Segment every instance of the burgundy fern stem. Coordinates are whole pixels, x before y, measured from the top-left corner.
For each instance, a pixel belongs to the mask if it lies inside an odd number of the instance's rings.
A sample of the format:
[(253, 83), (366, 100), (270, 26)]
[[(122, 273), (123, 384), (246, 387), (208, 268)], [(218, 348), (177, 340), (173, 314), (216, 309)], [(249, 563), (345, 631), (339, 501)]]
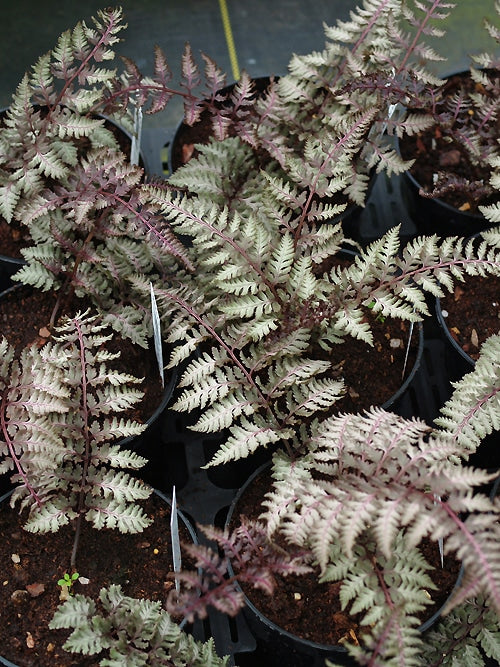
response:
[(224, 244), (231, 246), (237, 253), (243, 257), (245, 261), (259, 277), (264, 285), (271, 291), (276, 302), (283, 305), (283, 301), (276, 289), (276, 287), (267, 277), (258, 264), (251, 259), (248, 254), (232, 237), (225, 234), (214, 226), (204, 220), (203, 218), (196, 216), (190, 212), (175, 205), (175, 201), (170, 201), (169, 205), (172, 210), (189, 217), (193, 222), (206, 228), (214, 235), (218, 236)]
[[(254, 377), (240, 361), (231, 347), (226, 344), (226, 343), (213, 327), (212, 327), (185, 301), (173, 293), (166, 292), (162, 292), (165, 296), (173, 301), (194, 318), (214, 339), (226, 352), (235, 365), (242, 373), (252, 387), (257, 393), (261, 400), (262, 405), (264, 405), (268, 408), (272, 415), (278, 428), (281, 429), (283, 425), (282, 423), (272, 410), (272, 404), (262, 392), (259, 386), (255, 381)], [(285, 440), (284, 445), (289, 455), (293, 453)]]
[[(386, 12), (386, 6), (392, 0), (384, 0), (383, 4), (379, 5), (377, 12), (374, 13), (355, 43), (351, 48), (350, 53), (355, 54), (357, 50), (364, 42), (364, 41), (378, 20), (380, 16)], [(326, 82), (329, 88), (333, 89), (342, 76), (347, 65), (347, 58), (346, 57), (337, 69), (337, 73), (334, 79)]]
[(78, 79), (85, 69), (90, 61), (91, 61), (102, 46), (106, 44), (108, 39), (112, 34), (113, 29), (117, 24), (111, 12), (105, 31), (84, 60), (81, 63), (72, 76), (66, 80), (54, 103), (52, 105), (48, 105), (49, 109), (49, 115), (61, 102), (64, 98), (66, 92), (73, 82)]
[(109, 197), (122, 206), (126, 210), (132, 213), (135, 218), (154, 236), (176, 257), (182, 261), (186, 268), (190, 271), (195, 271), (194, 265), (190, 262), (188, 258), (182, 255), (166, 237), (166, 236), (159, 231), (155, 225), (151, 224), (149, 217), (143, 214), (124, 199), (116, 194), (100, 190), (97, 192), (105, 197)]
[(391, 610), (392, 614), (383, 631), (377, 639), (377, 642), (371, 654), (367, 667), (377, 667), (378, 663), (378, 657), (383, 649), (384, 644), (387, 638), (390, 634), (393, 619), (397, 620), (401, 612), (396, 608), (392, 599), (388, 588), (384, 579), (383, 574), (378, 566), (374, 557), (371, 557), (370, 560), (378, 580), (380, 587), (383, 592), (386, 603)]
[(422, 36), (425, 32), (428, 23), (434, 16), (438, 9), (445, 8), (451, 8), (455, 5), (450, 5), (450, 3), (443, 3), (443, 0), (434, 0), (433, 4), (426, 12), (414, 34), (413, 39), (407, 51), (396, 72), (398, 74), (404, 69), (409, 59), (413, 53), (416, 47), (419, 43)]
[(482, 397), (466, 415), (462, 421), (457, 427), (453, 435), (454, 439), (457, 440), (459, 435), (462, 431), (467, 426), (477, 413), (481, 411), (484, 405), (486, 405), (490, 402), (492, 398), (498, 394), (500, 390), (500, 387), (495, 387), (490, 393)]
[(372, 111), (368, 111), (356, 120), (355, 124), (335, 144), (318, 170), (316, 177), (311, 185), (307, 199), (304, 204), (301, 216), (295, 232), (295, 247), (297, 246), (307, 214), (313, 200), (316, 191), (316, 187), (320, 177), (337, 152), (345, 146), (349, 146), (350, 141), (356, 137), (356, 131), (363, 127), (363, 125), (372, 114)]

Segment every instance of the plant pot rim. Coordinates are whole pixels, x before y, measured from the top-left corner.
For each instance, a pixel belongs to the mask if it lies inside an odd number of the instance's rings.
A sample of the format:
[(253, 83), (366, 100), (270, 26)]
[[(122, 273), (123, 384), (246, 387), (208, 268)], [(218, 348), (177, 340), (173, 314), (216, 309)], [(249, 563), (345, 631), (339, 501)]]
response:
[(0, 263), (9, 264), (21, 268), (27, 262), (23, 258), (19, 258), (7, 255), (4, 255), (0, 253)]
[[(411, 330), (411, 336), (415, 335), (415, 327), (417, 328), (418, 340), (418, 344), (416, 357), (413, 366), (402, 382), (398, 390), (379, 406), (385, 410), (394, 405), (397, 401), (407, 390), (414, 378), (421, 364), (424, 348), (424, 330), (422, 321), (411, 323), (413, 326)], [(342, 247), (339, 251), (339, 256), (346, 255), (352, 258), (359, 254), (359, 251), (350, 247)]]
[[(305, 639), (282, 628), (259, 611), (246, 595), (236, 581), (236, 586), (243, 594), (245, 603), (254, 615), (258, 617), (275, 632), (287, 637), (300, 645), (320, 651), (342, 654), (344, 656), (348, 654), (347, 649), (341, 645), (322, 644), (314, 641)], [(271, 466), (271, 462), (267, 462), (262, 465), (253, 472), (237, 492), (229, 508), (225, 523), (225, 528), (228, 527), (233, 516), (237, 504), (244, 492), (251, 483), (256, 478), (264, 471)], [(441, 615), (441, 610), (446, 603), (438, 609), (425, 621), (417, 628), (420, 633), (424, 633), (438, 620)], [(461, 583), (464, 575), (464, 567), (462, 564), (455, 584), (447, 599), (449, 601)], [(230, 561), (228, 567), (229, 576), (233, 576), (234, 572)], [(500, 476), (498, 480), (500, 484)]]
[(471, 372), (475, 366), (475, 362), (465, 351), (461, 346), (453, 337), (450, 332), (448, 324), (443, 314), (443, 309), (441, 305), (441, 301), (439, 297), (436, 297), (435, 304), (436, 317), (439, 325), (443, 331), (446, 338), (449, 343), (460, 356), (464, 360), (470, 365)]
[(421, 321), (414, 323), (414, 324), (411, 336), (415, 335), (415, 327), (417, 328), (418, 342), (417, 354), (412, 368), (400, 386), (398, 390), (381, 405), (381, 408), (385, 410), (389, 409), (407, 390), (409, 386), (412, 382), (421, 364), (424, 347), (424, 334), (423, 323)]

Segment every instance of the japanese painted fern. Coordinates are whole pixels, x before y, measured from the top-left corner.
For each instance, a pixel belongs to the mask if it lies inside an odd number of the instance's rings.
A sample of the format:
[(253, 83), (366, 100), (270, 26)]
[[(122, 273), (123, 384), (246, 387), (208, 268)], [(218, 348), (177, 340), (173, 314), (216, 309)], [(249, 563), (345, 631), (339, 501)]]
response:
[(106, 343), (111, 337), (104, 325), (97, 323), (95, 317), (84, 314), (65, 321), (58, 328), (54, 342), (48, 342), (40, 350), (34, 346), (24, 349), (18, 360), (5, 340), (0, 343), (2, 355), (0, 383), (2, 390), (1, 410), (0, 472), (13, 471), (12, 481), (17, 484), (10, 503), (20, 502), (20, 509), (29, 511), (24, 527), (31, 532), (54, 532), (70, 522), (75, 522), (75, 538), (71, 564), (74, 569), (81, 522), (84, 518), (96, 528), (117, 528), (122, 532), (140, 532), (151, 522), (137, 502), (148, 497), (152, 491), (145, 484), (124, 472), (123, 468), (138, 469), (145, 464), (145, 460), (133, 452), (121, 449), (116, 440), (141, 433), (144, 426), (118, 415), (141, 399), (142, 393), (137, 387), (141, 380), (113, 369), (112, 361), (115, 356), (106, 350)]

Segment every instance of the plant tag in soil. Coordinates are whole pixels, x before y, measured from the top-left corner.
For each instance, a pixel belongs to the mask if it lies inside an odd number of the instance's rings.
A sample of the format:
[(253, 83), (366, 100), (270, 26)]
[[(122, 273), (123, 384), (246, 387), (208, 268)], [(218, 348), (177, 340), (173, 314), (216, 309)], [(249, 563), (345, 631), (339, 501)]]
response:
[(402, 378), (404, 378), (406, 370), (410, 348), (411, 341), (413, 332), (414, 324), (413, 322), (410, 322), (409, 336), (406, 348), (404, 361), (402, 373)]
[(132, 165), (139, 165), (139, 159), (140, 147), (142, 135), (142, 108), (137, 104), (134, 110), (134, 129), (132, 139), (131, 151), (131, 155), (130, 160)]
[[(172, 496), (171, 517), (170, 521), (171, 539), (174, 573), (180, 572), (182, 563), (181, 560), (181, 553), (179, 536), (176, 497), (175, 485), (173, 488)], [(179, 592), (179, 581), (176, 576), (175, 581), (176, 592)]]
[(154, 339), (155, 350), (162, 386), (164, 386), (163, 356), (161, 334), (161, 325), (159, 313), (152, 283), (150, 281), (151, 305)]

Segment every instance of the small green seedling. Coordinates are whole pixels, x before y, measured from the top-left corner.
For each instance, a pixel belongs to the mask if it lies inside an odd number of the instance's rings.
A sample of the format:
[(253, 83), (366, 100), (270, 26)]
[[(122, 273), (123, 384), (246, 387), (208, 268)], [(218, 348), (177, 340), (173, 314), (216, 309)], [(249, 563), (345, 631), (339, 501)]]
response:
[[(378, 313), (375, 319), (377, 321), (384, 324), (386, 317), (380, 313)], [(373, 309), (375, 305), (375, 301), (373, 301), (368, 304), (367, 303), (367, 307), (370, 309)]]
[(69, 595), (73, 595), (73, 586), (74, 582), (78, 580), (79, 576), (79, 572), (75, 572), (70, 575), (68, 573), (64, 573), (63, 578), (59, 579), (57, 583), (62, 588), (66, 587)]

